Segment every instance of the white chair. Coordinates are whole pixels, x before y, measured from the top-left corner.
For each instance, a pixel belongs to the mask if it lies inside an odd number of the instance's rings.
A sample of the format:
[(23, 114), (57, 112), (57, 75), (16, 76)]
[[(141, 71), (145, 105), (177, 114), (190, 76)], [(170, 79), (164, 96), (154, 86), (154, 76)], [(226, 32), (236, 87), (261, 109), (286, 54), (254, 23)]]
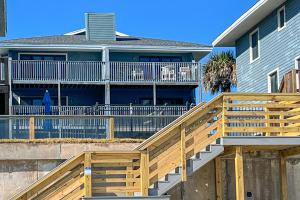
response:
[(161, 80), (166, 81), (172, 81), (176, 80), (176, 76), (175, 67), (170, 65), (169, 66), (165, 66), (161, 68)]
[(191, 69), (188, 67), (180, 67), (179, 72), (181, 80), (188, 81), (186, 80), (191, 80)]
[(144, 71), (142, 70), (134, 70), (132, 71), (133, 77), (133, 79), (136, 80), (144, 80)]

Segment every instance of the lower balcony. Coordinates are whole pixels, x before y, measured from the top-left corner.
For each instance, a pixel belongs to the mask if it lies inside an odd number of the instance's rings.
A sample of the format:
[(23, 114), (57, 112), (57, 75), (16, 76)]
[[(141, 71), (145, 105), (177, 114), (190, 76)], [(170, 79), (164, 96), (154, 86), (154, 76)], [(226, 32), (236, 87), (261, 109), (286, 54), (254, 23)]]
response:
[[(119, 116), (134, 115), (141, 116), (139, 115), (148, 116), (181, 116), (190, 109), (194, 105), (184, 106), (143, 106), (121, 105), (97, 105), (95, 106), (51, 106), (51, 115), (104, 115)], [(11, 107), (12, 115), (45, 115), (44, 106), (17, 105)]]

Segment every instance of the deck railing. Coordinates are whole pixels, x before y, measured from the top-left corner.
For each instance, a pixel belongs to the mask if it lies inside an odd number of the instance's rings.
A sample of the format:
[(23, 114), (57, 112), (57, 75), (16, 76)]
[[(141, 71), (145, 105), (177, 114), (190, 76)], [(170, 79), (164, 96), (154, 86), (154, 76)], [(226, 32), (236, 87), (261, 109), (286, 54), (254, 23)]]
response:
[(127, 82), (184, 82), (198, 83), (198, 76), (199, 64), (190, 62), (114, 62), (108, 62), (108, 63), (97, 61), (40, 61), (14, 60), (9, 62), (11, 62), (12, 70), (12, 81), (44, 81), (53, 82), (57, 81), (66, 82), (91, 82), (98, 83), (107, 80), (118, 83)]
[[(80, 182), (80, 187), (79, 192), (76, 197), (78, 199), (84, 196), (89, 196), (100, 193), (107, 195), (133, 196), (136, 194), (143, 196), (148, 196), (149, 188), (154, 188), (158, 181), (163, 179), (167, 175), (176, 171), (180, 166), (181, 181), (187, 181), (187, 161), (192, 158), (197, 158), (197, 153), (205, 149), (210, 145), (215, 143), (217, 139), (228, 136), (233, 137), (256, 137), (260, 139), (264, 137), (271, 139), (277, 136), (294, 137), (300, 135), (300, 95), (296, 94), (233, 94), (225, 93), (206, 104), (197, 106), (184, 115), (180, 117), (141, 144), (134, 150), (130, 152), (136, 156), (129, 155), (129, 152), (122, 152), (112, 155), (104, 155), (105, 153), (86, 152), (75, 158), (70, 160), (13, 198), (19, 200), (35, 197), (42, 200), (43, 194), (60, 195), (63, 197), (69, 197), (68, 192), (62, 194), (60, 189), (56, 186), (65, 182), (70, 189), (65, 191), (73, 191), (75, 187), (67, 180), (61, 180), (68, 176), (64, 176), (65, 173), (77, 171), (83, 172), (83, 162), (85, 169), (89, 169), (88, 173), (82, 173), (88, 181)], [(111, 178), (117, 178), (114, 182), (119, 184), (111, 184)], [(106, 175), (99, 180), (99, 174)], [(112, 170), (117, 168), (118, 173)], [(266, 146), (267, 150), (271, 146)], [(77, 168), (78, 164), (82, 165)], [(121, 176), (115, 176), (121, 174)]]
[(143, 139), (149, 137), (169, 124), (178, 117), (174, 116), (89, 116), (85, 115), (67, 116), (58, 115), (44, 116), (30, 115), (23, 116), (17, 115), (19, 116), (0, 116), (0, 139), (33, 139), (56, 138), (94, 138), (98, 139), (109, 138), (128, 138)]
[(0, 62), (0, 82), (1, 82), (5, 81), (6, 77), (5, 66), (4, 62)]
[[(62, 107), (54, 106), (51, 107), (51, 114), (56, 115), (109, 115), (117, 116), (120, 115), (152, 115), (159, 116), (163, 115), (178, 116), (182, 115), (190, 109), (194, 105), (188, 106), (152, 106), (118, 105), (98, 105), (94, 106), (60, 106)], [(43, 115), (45, 114), (44, 110), (44, 106), (19, 105), (14, 105), (16, 106), (12, 106), (12, 115)]]

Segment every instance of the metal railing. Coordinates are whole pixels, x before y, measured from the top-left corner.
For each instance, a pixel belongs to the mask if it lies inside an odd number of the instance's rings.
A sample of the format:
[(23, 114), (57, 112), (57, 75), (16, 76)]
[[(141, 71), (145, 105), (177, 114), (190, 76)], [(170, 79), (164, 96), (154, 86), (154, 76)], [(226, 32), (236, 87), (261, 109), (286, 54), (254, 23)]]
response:
[[(180, 116), (187, 112), (191, 106), (167, 106), (169, 105), (163, 106), (152, 106), (118, 105), (96, 105), (94, 106), (60, 106), (62, 107), (54, 106), (51, 107), (51, 114), (56, 115), (109, 115), (117, 116), (120, 115), (151, 115), (160, 116), (158, 115)], [(12, 106), (12, 115), (43, 115), (45, 114), (44, 110), (44, 106), (19, 105), (14, 105), (16, 106)]]
[(109, 79), (112, 82), (187, 82), (196, 83), (198, 80), (198, 74), (199, 64), (191, 62), (116, 62), (86, 61), (44, 61), (22, 60), (11, 60), (12, 72), (12, 80), (17, 81), (50, 81), (73, 82), (101, 82)]
[(56, 138), (95, 138), (99, 139), (106, 138), (133, 138), (140, 139), (149, 137), (166, 126), (178, 117), (176, 116), (114, 116), (116, 117), (108, 116), (93, 116), (81, 115), (77, 116), (37, 115), (29, 115), (19, 116), (13, 115), (11, 116), (0, 116), (0, 139), (33, 139)]

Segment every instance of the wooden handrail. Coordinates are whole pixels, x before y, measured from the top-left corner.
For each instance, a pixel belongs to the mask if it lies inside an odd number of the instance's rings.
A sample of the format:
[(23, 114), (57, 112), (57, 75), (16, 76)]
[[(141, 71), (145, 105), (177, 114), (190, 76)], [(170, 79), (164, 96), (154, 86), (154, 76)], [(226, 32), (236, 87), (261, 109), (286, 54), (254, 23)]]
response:
[[(182, 173), (181, 181), (186, 181), (186, 161), (221, 137), (232, 136), (242, 137), (247, 136), (291, 136), (300, 135), (300, 94), (265, 94), (253, 93), (249, 94), (235, 93), (224, 93), (206, 104), (197, 106), (162, 130), (144, 142), (132, 151), (124, 152), (86, 152), (63, 164), (53, 171), (18, 195), (12, 199), (26, 199), (37, 195), (43, 197), (47, 197), (50, 195), (60, 195), (62, 189), (54, 185), (60, 185), (63, 180), (69, 181), (66, 185), (75, 188), (79, 185), (83, 185), (83, 190), (78, 189), (76, 198), (84, 195), (89, 196), (93, 193), (124, 193), (128, 196), (132, 196), (135, 192), (139, 192), (144, 196), (148, 196), (148, 188), (169, 173), (179, 167), (181, 167)], [(94, 175), (123, 175), (125, 178), (98, 178)], [(124, 183), (123, 186), (113, 187), (107, 183)], [(85, 172), (84, 168), (90, 168), (92, 172), (91, 176)], [(68, 178), (69, 176), (76, 177), (72, 182)], [(76, 169), (79, 174), (72, 174)], [(102, 171), (105, 167), (110, 169)], [(97, 183), (103, 184), (98, 187)]]

